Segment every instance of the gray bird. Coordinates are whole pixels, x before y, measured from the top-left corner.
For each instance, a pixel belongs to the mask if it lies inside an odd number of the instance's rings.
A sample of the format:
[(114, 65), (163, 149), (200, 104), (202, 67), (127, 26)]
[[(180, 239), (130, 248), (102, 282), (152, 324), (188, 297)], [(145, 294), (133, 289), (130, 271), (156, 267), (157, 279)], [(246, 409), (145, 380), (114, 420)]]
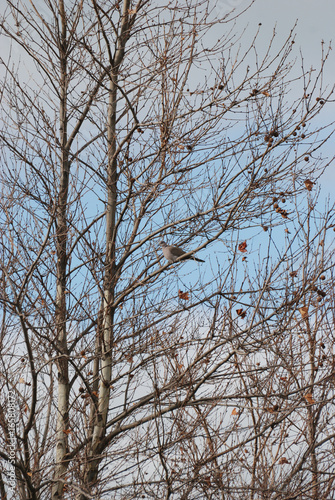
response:
[[(175, 262), (178, 258), (188, 253), (176, 246), (172, 245), (167, 245), (164, 241), (160, 241), (160, 245), (162, 248), (163, 254), (166, 259), (171, 263)], [(195, 257), (194, 255), (190, 254), (185, 257), (180, 259), (181, 260), (187, 259), (191, 259), (195, 260), (199, 262), (205, 262), (205, 261)]]

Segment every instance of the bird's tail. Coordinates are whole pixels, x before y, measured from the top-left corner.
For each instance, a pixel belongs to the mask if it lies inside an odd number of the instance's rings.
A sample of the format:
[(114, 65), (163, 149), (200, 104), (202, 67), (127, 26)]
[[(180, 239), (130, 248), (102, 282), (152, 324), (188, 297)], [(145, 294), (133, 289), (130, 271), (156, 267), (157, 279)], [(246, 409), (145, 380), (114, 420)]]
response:
[(199, 262), (204, 263), (205, 261), (196, 257), (192, 257), (193, 259)]
[(193, 255), (189, 255), (187, 256), (182, 256), (177, 260), (190, 260), (188, 259), (194, 260), (199, 262), (204, 263), (205, 261), (196, 257)]

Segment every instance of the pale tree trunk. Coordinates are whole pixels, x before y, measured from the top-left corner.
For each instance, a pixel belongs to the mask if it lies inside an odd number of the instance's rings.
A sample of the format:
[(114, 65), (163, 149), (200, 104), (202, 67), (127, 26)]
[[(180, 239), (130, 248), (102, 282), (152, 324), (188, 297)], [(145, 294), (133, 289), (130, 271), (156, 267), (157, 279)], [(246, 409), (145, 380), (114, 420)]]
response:
[[(313, 500), (319, 500), (319, 489), (318, 464), (317, 455), (315, 450), (316, 436), (316, 412), (313, 405), (308, 405), (307, 409), (308, 429), (309, 445), (311, 448), (311, 459), (312, 481), (312, 496)], [(311, 379), (310, 384), (312, 397), (316, 379), (316, 365), (315, 361), (316, 351), (316, 332), (311, 327), (309, 320), (307, 318), (306, 323), (309, 340), (310, 369), (311, 371)]]
[(130, 0), (124, 0), (123, 5), (121, 27), (117, 42), (117, 47), (114, 59), (111, 65), (107, 125), (108, 157), (107, 182), (106, 236), (106, 267), (104, 280), (103, 301), (102, 335), (101, 344), (101, 360), (98, 407), (93, 428), (90, 461), (85, 476), (85, 483), (89, 486), (94, 485), (97, 479), (100, 460), (99, 456), (102, 450), (101, 443), (102, 439), (105, 435), (109, 404), (110, 386), (112, 371), (113, 328), (114, 310), (113, 305), (116, 280), (115, 246), (116, 230), (117, 177), (117, 163), (116, 152), (117, 148), (116, 135), (116, 126), (118, 75), (120, 66), (124, 56), (125, 45), (129, 34), (129, 14)]
[(56, 452), (55, 483), (52, 490), (52, 499), (63, 497), (64, 477), (68, 464), (63, 460), (68, 450), (67, 434), (69, 423), (69, 384), (66, 316), (66, 278), (67, 256), (67, 205), (69, 181), (69, 172), (70, 168), (67, 145), (67, 70), (66, 39), (67, 35), (66, 28), (66, 17), (63, 0), (60, 0), (59, 7), (62, 28), (59, 43), (61, 74), (60, 103), (60, 141), (61, 149), (60, 182), (57, 204), (57, 278), (56, 301), (56, 320), (58, 357), (57, 361), (58, 377), (58, 395), (56, 441)]

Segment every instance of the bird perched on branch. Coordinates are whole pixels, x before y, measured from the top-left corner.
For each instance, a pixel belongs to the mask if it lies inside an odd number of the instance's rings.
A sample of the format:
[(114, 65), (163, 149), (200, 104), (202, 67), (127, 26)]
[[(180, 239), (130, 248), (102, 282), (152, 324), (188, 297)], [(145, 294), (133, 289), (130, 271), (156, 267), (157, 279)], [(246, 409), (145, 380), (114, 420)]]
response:
[(180, 259), (178, 260), (182, 260), (191, 259), (200, 262), (205, 262), (205, 261), (196, 257), (192, 254), (186, 255), (184, 258), (183, 256), (189, 252), (186, 252), (182, 249), (176, 246), (172, 245), (168, 245), (163, 241), (161, 241), (160, 244), (164, 256), (168, 261), (172, 263), (175, 262), (179, 257)]

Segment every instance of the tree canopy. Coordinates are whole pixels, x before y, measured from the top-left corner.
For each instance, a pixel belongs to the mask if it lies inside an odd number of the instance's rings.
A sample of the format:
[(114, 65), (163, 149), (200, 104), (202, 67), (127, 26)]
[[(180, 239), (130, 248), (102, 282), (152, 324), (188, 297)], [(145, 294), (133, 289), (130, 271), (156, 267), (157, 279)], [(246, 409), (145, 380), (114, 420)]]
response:
[[(0, 266), (1, 272), (1, 391), (0, 422), (2, 429), (0, 492), (10, 498), (14, 485), (21, 500), (72, 498), (239, 499), (329, 498), (334, 490), (334, 439), (333, 390), (334, 355), (333, 207), (319, 202), (319, 179), (334, 159), (324, 156), (324, 147), (333, 135), (333, 123), (326, 123), (321, 112), (333, 98), (333, 89), (324, 84), (323, 74), (328, 55), (324, 48), (319, 69), (297, 72), (294, 26), (278, 49), (274, 37), (259, 50), (259, 25), (251, 44), (245, 48), (229, 14), (220, 15), (210, 0), (157, 2), (153, 0), (122, 1), (7, 0), (0, 24), (1, 36), (9, 46), (8, 55), (2, 58)], [(163, 239), (206, 261), (165, 261), (159, 243)]]

